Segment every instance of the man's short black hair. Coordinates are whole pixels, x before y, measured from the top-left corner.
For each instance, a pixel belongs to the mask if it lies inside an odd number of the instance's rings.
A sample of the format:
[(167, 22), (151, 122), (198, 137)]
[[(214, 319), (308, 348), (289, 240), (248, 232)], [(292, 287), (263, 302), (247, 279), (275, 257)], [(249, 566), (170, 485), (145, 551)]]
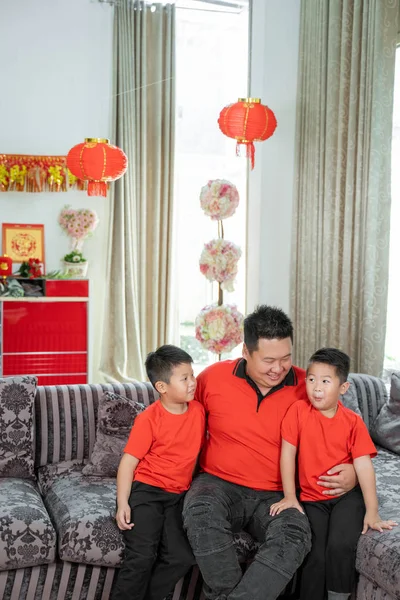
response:
[(146, 372), (149, 379), (153, 386), (159, 381), (169, 384), (173, 368), (181, 364), (189, 364), (193, 363), (193, 359), (187, 352), (176, 346), (167, 344), (160, 347), (154, 352), (150, 352), (147, 356), (145, 363)]
[(312, 355), (308, 363), (307, 374), (312, 364), (317, 363), (323, 363), (334, 367), (341, 384), (345, 383), (347, 381), (350, 369), (350, 359), (348, 355), (336, 348), (321, 348)]
[(289, 338), (293, 341), (293, 326), (290, 319), (283, 310), (273, 306), (263, 305), (258, 305), (254, 311), (245, 318), (244, 323), (244, 342), (250, 354), (254, 351), (258, 349), (258, 345), (259, 339), (263, 338), (271, 340), (275, 338), (279, 340)]

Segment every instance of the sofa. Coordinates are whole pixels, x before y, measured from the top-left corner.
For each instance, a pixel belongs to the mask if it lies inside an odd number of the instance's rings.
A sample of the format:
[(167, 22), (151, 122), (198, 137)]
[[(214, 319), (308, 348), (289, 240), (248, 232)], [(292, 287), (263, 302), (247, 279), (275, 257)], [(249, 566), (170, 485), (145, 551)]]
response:
[[(103, 417), (99, 418), (99, 410), (104, 398), (124, 398), (131, 403), (145, 406), (155, 400), (153, 388), (147, 383), (97, 385), (35, 386), (30, 377), (0, 379), (0, 421), (6, 423), (8, 430), (0, 429), (0, 600), (108, 600), (122, 558), (123, 540), (114, 520), (116, 489), (116, 479), (108, 476), (110, 461), (118, 465), (118, 452), (112, 444), (108, 447), (108, 461), (101, 476), (93, 465), (96, 445), (109, 443), (100, 436)], [(400, 528), (381, 534), (371, 531), (361, 537), (357, 552), (357, 570), (359, 574), (356, 600), (400, 600)], [(362, 415), (371, 432), (379, 416), (388, 404), (388, 393), (382, 380), (365, 375), (351, 375), (351, 388), (344, 399), (345, 404)], [(381, 516), (400, 520), (400, 455), (380, 446), (375, 463), (377, 475)], [(175, 600), (202, 600), (202, 579), (196, 566), (184, 577), (169, 598)], [(249, 561), (256, 550), (256, 544), (245, 531), (235, 535), (236, 549), (242, 561)], [(31, 427), (32, 439), (29, 447), (29, 435), (22, 434), (23, 426)], [(128, 431), (130, 426), (123, 412), (119, 409), (120, 423), (124, 420)], [(28, 470), (24, 466), (21, 456), (28, 457)], [(293, 585), (286, 590), (287, 597), (293, 592)], [(2, 471), (2, 460), (6, 457), (8, 462)], [(28, 399), (32, 397), (32, 407), (27, 409)], [(397, 437), (400, 441), (400, 429), (398, 420)], [(397, 440), (393, 430), (388, 437)], [(17, 442), (14, 458), (12, 443)], [(18, 394), (23, 392), (25, 396), (21, 402)], [(393, 423), (389, 414), (389, 428)], [(25, 393), (24, 386), (30, 389)]]

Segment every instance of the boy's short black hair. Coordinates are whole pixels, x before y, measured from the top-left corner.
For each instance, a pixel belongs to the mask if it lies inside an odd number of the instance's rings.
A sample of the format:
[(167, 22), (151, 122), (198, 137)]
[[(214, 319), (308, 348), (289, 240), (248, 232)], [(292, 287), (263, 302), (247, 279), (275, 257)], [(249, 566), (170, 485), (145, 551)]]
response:
[(350, 369), (350, 359), (348, 355), (336, 348), (321, 348), (313, 354), (309, 360), (307, 370), (307, 374), (312, 363), (322, 363), (333, 366), (335, 368), (336, 374), (339, 378), (341, 385), (347, 381)]
[(146, 372), (149, 379), (153, 386), (159, 381), (169, 384), (173, 368), (181, 364), (189, 364), (193, 363), (193, 359), (187, 352), (176, 346), (167, 344), (160, 347), (154, 352), (150, 352), (147, 356), (145, 363)]
[(290, 319), (283, 310), (277, 307), (265, 305), (258, 305), (254, 311), (245, 318), (244, 323), (244, 342), (250, 354), (254, 351), (258, 349), (258, 345), (259, 339), (263, 338), (271, 340), (275, 338), (279, 340), (289, 338), (293, 341), (293, 325)]

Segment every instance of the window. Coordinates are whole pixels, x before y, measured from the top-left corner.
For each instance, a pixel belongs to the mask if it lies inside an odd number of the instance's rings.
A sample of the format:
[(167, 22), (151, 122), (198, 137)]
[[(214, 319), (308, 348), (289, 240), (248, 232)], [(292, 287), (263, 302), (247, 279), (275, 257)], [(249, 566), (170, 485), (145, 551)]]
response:
[(385, 379), (388, 379), (393, 370), (400, 370), (400, 319), (399, 315), (400, 299), (400, 279), (398, 275), (398, 261), (400, 254), (400, 237), (398, 234), (398, 229), (400, 222), (400, 172), (398, 166), (400, 162), (400, 47), (398, 47), (396, 54), (396, 64), (394, 96), (393, 130), (392, 147), (392, 191), (390, 250), (388, 299), (386, 340), (384, 370)]
[[(221, 108), (247, 95), (248, 83), (248, 31), (249, 19), (247, 2), (239, 1), (226, 2), (221, 0), (214, 2), (177, 2), (176, 61), (176, 71), (177, 77), (176, 96), (177, 112), (175, 182), (177, 214), (178, 245), (179, 313), (181, 344), (194, 358), (196, 373), (219, 357), (204, 350), (195, 338), (194, 320), (204, 305), (217, 301), (218, 293), (217, 284), (211, 284), (199, 271), (199, 259), (204, 244), (217, 236), (217, 223), (204, 214), (200, 206), (199, 197), (201, 188), (211, 179), (227, 179), (237, 186), (240, 196), (240, 204), (234, 216), (224, 220), (225, 238), (240, 246), (242, 250), (235, 290), (231, 293), (224, 292), (224, 303), (236, 304), (241, 313), (245, 312), (245, 276), (247, 163), (245, 158), (235, 157), (235, 141), (227, 138), (220, 132), (217, 121)], [(233, 351), (232, 356), (238, 356), (241, 352), (239, 347)]]

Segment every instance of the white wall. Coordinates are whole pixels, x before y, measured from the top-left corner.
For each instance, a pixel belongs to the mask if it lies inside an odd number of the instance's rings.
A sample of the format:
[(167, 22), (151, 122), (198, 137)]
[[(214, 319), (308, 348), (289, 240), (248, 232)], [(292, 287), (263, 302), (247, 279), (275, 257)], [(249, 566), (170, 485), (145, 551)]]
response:
[[(1, 82), (0, 105), (1, 126), (0, 131), (0, 153), (65, 155), (71, 147), (89, 137), (110, 137), (111, 119), (112, 49), (112, 34), (113, 12), (110, 6), (87, 0), (14, 0), (0, 3), (0, 30)], [(89, 271), (91, 295), (90, 316), (91, 381), (97, 381), (103, 309), (109, 216), (109, 199), (89, 198), (85, 192), (71, 191), (64, 193), (0, 193), (0, 222), (31, 223), (44, 223), (45, 230), (46, 270), (60, 269), (60, 260), (69, 248), (69, 239), (63, 235), (57, 223), (58, 212), (66, 203), (75, 208), (91, 207), (98, 212), (100, 223), (93, 238), (85, 242), (84, 253), (90, 262)]]
[(278, 124), (275, 134), (265, 142), (256, 143), (256, 162), (254, 171), (250, 172), (249, 187), (247, 290), (247, 311), (250, 312), (257, 303), (275, 304), (289, 313), (291, 236), (294, 183), (294, 156), (297, 76), (300, 12), (300, 0), (253, 0), (252, 23), (250, 97), (258, 97), (275, 112)]

